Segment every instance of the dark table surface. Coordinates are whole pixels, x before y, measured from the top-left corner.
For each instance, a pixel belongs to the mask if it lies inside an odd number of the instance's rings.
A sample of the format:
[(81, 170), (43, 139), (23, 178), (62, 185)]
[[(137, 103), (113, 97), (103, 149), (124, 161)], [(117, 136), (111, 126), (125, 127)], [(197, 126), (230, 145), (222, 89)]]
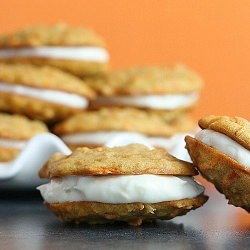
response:
[(0, 193), (0, 249), (74, 249), (125, 249), (130, 250), (135, 249), (139, 250), (156, 249), (250, 249), (250, 216), (242, 209), (229, 205), (222, 195), (213, 189), (209, 189), (207, 193), (210, 197), (209, 201), (202, 207), (185, 215), (174, 219), (170, 221), (158, 221), (155, 223), (144, 224), (139, 227), (133, 227), (125, 224), (103, 225), (69, 225), (63, 224), (52, 214), (47, 209), (43, 204), (38, 194), (16, 193)]

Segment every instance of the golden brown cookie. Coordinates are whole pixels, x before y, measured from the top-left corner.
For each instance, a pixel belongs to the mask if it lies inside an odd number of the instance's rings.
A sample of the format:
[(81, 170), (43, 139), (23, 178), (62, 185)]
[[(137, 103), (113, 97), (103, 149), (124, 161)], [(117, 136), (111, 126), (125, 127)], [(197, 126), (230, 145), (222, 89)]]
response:
[(53, 131), (57, 134), (61, 136), (65, 135), (93, 133), (100, 132), (135, 132), (144, 134), (150, 136), (160, 136), (167, 137), (172, 135), (176, 133), (187, 132), (193, 129), (194, 125), (191, 119), (187, 116), (183, 116), (179, 118), (169, 122), (167, 122), (160, 116), (147, 111), (133, 108), (103, 108), (98, 110), (87, 110), (73, 116), (56, 125)]
[[(166, 151), (159, 149), (150, 150), (145, 146), (138, 144), (131, 144), (127, 146), (111, 148), (102, 147), (94, 149), (84, 148), (79, 148), (73, 152), (70, 156), (65, 156), (59, 153), (53, 155), (49, 161), (43, 166), (39, 172), (40, 178), (52, 178), (51, 183), (46, 184), (38, 187), (49, 209), (65, 222), (71, 222), (80, 223), (85, 222), (93, 224), (120, 221), (124, 221), (134, 225), (140, 225), (143, 220), (170, 219), (176, 216), (185, 214), (192, 209), (198, 208), (207, 201), (207, 197), (203, 194), (204, 188), (194, 181), (191, 176), (195, 175), (196, 171), (191, 164), (180, 160), (168, 154)], [(164, 194), (165, 201), (161, 199), (156, 202), (143, 202), (154, 199), (159, 195)], [(165, 194), (166, 190), (171, 193), (170, 197)], [(150, 196), (153, 189), (154, 197)], [(180, 196), (174, 194), (178, 188), (177, 192)], [(164, 185), (157, 183), (163, 181)], [(100, 184), (100, 191), (97, 190)]]
[(108, 56), (103, 39), (92, 30), (80, 27), (74, 27), (60, 23), (53, 25), (43, 25), (27, 28), (8, 34), (0, 36), (0, 61), (9, 62), (30, 63), (38, 65), (50, 65), (80, 76), (92, 76), (106, 71), (108, 66)]
[(18, 115), (12, 115), (0, 113), (0, 161), (9, 161), (14, 159), (18, 155), (20, 151), (25, 145), (29, 139), (36, 135), (40, 133), (48, 132), (47, 126), (40, 121), (34, 121), (30, 120), (25, 117)]
[(250, 169), (247, 165), (248, 163), (250, 139), (250, 124), (246, 119), (239, 117), (215, 116), (210, 116), (204, 118), (199, 121), (199, 125), (203, 130), (197, 134), (195, 138), (190, 137), (186, 137), (186, 146), (194, 164), (208, 181), (212, 182), (219, 191), (224, 194), (229, 201), (229, 203), (243, 208), (250, 212), (250, 193), (248, 188), (250, 183)]
[(46, 203), (47, 207), (63, 221), (66, 222), (73, 222), (77, 224), (82, 223), (96, 224), (109, 223), (117, 221), (122, 221), (127, 222), (131, 225), (136, 226), (140, 226), (143, 221), (151, 221), (157, 219), (165, 220), (169, 220), (177, 216), (185, 215), (186, 213), (199, 207), (203, 205), (207, 201), (208, 197), (202, 194), (194, 198), (185, 199), (174, 201), (160, 202), (162, 203), (145, 204), (140, 202), (136, 203), (118, 204), (112, 204), (93, 202), (78, 202), (56, 203)]
[(94, 94), (92, 90), (80, 79), (72, 75), (51, 67), (41, 67), (25, 64), (8, 64), (0, 63), (0, 110), (15, 113), (24, 114), (31, 118), (47, 121), (59, 120), (64, 118), (71, 114), (75, 114), (88, 106), (88, 99), (93, 98)]
[(116, 175), (139, 174), (165, 174), (184, 175), (195, 175), (196, 171), (191, 164), (180, 160), (170, 155), (164, 149), (158, 149), (150, 150), (145, 146), (138, 144), (131, 144), (127, 146), (111, 148), (106, 147), (102, 147), (91, 149), (85, 147), (76, 149), (70, 157), (58, 153), (53, 155), (49, 161), (43, 167), (39, 172), (39, 176), (42, 178), (52, 178), (73, 175)]
[(194, 106), (198, 99), (198, 94), (202, 87), (202, 79), (194, 72), (183, 66), (177, 65), (172, 67), (158, 67), (154, 66), (148, 67), (137, 67), (129, 68), (112, 72), (101, 77), (92, 78), (87, 81), (87, 84), (93, 88), (99, 96), (91, 102), (91, 107), (112, 106), (131, 106), (156, 110), (188, 109)]
[(86, 82), (90, 85), (96, 90), (98, 94), (107, 96), (132, 95), (137, 95), (148, 94), (146, 95), (157, 94), (161, 95), (164, 94), (174, 94), (195, 92), (200, 90), (202, 86), (202, 79), (196, 73), (181, 65), (178, 65), (170, 67), (159, 67), (155, 66), (141, 67), (133, 67), (121, 70), (118, 70), (105, 75), (102, 77), (97, 77)]

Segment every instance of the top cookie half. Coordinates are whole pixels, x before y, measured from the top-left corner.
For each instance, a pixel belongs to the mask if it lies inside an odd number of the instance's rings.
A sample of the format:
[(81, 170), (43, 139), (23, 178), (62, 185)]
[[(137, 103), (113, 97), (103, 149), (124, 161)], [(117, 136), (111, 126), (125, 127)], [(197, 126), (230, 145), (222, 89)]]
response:
[(100, 78), (90, 79), (87, 83), (101, 96), (110, 96), (133, 95), (150, 95), (155, 94), (160, 95), (165, 94), (169, 94), (190, 93), (199, 91), (203, 87), (203, 82), (200, 76), (196, 73), (182, 65), (175, 65), (177, 66), (167, 67), (150, 66), (146, 67), (133, 67), (121, 70), (115, 71)]
[(241, 145), (249, 150), (250, 150), (250, 125), (249, 121), (245, 119), (240, 117), (236, 117), (220, 116), (211, 115), (211, 116), (206, 117), (199, 120), (199, 126), (203, 129), (210, 129), (220, 133), (224, 134), (240, 144)]
[(108, 175), (123, 175), (146, 174), (184, 175), (196, 175), (197, 173), (192, 164), (180, 160), (170, 155), (163, 149), (158, 149), (150, 150), (145, 146), (138, 144), (131, 144), (127, 146), (111, 148), (105, 147), (101, 147), (93, 149), (85, 148), (77, 148), (70, 156), (66, 156), (59, 153), (54, 154), (51, 158), (42, 168), (39, 173), (40, 178), (50, 178), (77, 175), (95, 175), (99, 176)]
[(17, 115), (13, 115), (2, 113), (0, 113), (0, 138), (5, 139), (23, 140), (27, 140), (31, 138), (31, 137), (40, 133), (44, 133), (49, 131), (48, 130), (45, 124), (40, 121), (32, 120), (30, 120), (24, 116)]
[(61, 23), (60, 24), (50, 25), (43, 25), (26, 28), (9, 34), (4, 35), (0, 37), (0, 48), (16, 48), (27, 47), (50, 46), (81, 46), (79, 45), (92, 46), (105, 47), (104, 40), (92, 30), (90, 29), (79, 27), (74, 27)]

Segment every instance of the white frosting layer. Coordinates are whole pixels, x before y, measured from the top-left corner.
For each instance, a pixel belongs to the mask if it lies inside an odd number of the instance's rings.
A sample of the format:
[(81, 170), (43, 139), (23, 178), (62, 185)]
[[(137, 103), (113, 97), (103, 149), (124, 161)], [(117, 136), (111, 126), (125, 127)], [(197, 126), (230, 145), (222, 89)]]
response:
[(171, 110), (174, 109), (188, 106), (198, 100), (198, 93), (193, 93), (189, 94), (176, 94), (160, 95), (156, 95), (134, 96), (127, 96), (107, 97), (101, 96), (96, 99), (95, 102), (96, 103), (100, 105), (119, 105), (130, 106), (146, 108), (159, 109), (167, 109)]
[(188, 198), (194, 198), (203, 192), (204, 188), (196, 182), (190, 177), (181, 177), (158, 175), (148, 175), (130, 175), (108, 176), (103, 176), (99, 177), (93, 176), (88, 176), (78, 177), (74, 176), (54, 179), (52, 179), (50, 183), (42, 185), (38, 187), (44, 200), (49, 203), (62, 202), (85, 201), (91, 201), (116, 204), (121, 203), (143, 202), (146, 203), (154, 203), (166, 201), (178, 200)]
[(141, 143), (143, 144), (148, 143), (146, 137), (140, 133), (123, 131), (102, 131), (96, 132), (90, 132), (80, 133), (65, 135), (61, 137), (66, 143), (78, 145), (76, 144), (100, 144), (105, 145), (110, 147), (127, 145), (131, 143)]
[(61, 104), (65, 106), (67, 106), (75, 108), (86, 108), (88, 105), (88, 101), (85, 97), (75, 94), (68, 93), (61, 91), (55, 90), (51, 90), (36, 88), (31, 87), (27, 86), (10, 84), (4, 82), (0, 82), (0, 92), (12, 93), (18, 95), (27, 96), (52, 103)]
[(27, 143), (27, 141), (15, 140), (8, 139), (4, 139), (0, 138), (0, 147), (6, 148), (10, 148), (23, 149)]
[(74, 47), (66, 47), (48, 46), (45, 46), (41, 47), (24, 48), (10, 49), (1, 49), (0, 52), (0, 58), (23, 57), (38, 57), (51, 58), (64, 59), (75, 60), (86, 61), (103, 62), (107, 62), (109, 59), (109, 55), (107, 51), (103, 48), (97, 47), (84, 47), (80, 46)]
[(221, 133), (212, 130), (208, 130), (204, 129), (197, 133), (195, 137), (196, 139), (213, 148), (221, 152), (235, 160), (241, 164), (249, 168), (250, 168), (250, 151), (245, 148), (238, 143), (227, 136)]

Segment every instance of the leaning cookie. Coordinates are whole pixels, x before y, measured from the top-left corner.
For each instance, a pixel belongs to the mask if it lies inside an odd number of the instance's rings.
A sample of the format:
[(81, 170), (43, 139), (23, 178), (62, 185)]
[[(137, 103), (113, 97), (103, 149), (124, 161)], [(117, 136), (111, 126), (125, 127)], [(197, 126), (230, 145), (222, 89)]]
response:
[(49, 209), (57, 215), (63, 222), (88, 223), (93, 224), (120, 221), (124, 221), (134, 225), (139, 225), (144, 221), (151, 221), (157, 219), (170, 219), (176, 216), (185, 214), (189, 211), (202, 206), (206, 201), (208, 197), (203, 194), (204, 188), (193, 180), (192, 176), (197, 174), (192, 164), (178, 160), (170, 155), (165, 151), (160, 149), (150, 150), (145, 146), (138, 144), (130, 144), (130, 146), (111, 148), (102, 147), (93, 149), (85, 148), (79, 148), (69, 156), (65, 156), (58, 153), (53, 156), (42, 168), (39, 173), (40, 177), (52, 179), (50, 183), (38, 187)]
[(93, 91), (78, 78), (62, 71), (48, 66), (40, 67), (27, 64), (10, 64), (0, 63), (0, 110), (13, 113), (17, 113), (25, 115), (31, 118), (38, 119), (45, 121), (53, 121), (60, 120), (68, 116), (76, 113), (88, 107), (89, 101), (94, 95)]
[[(187, 133), (194, 129), (194, 124), (191, 118), (187, 116), (183, 116), (171, 122), (167, 122), (158, 115), (154, 115), (143, 110), (125, 107), (123, 108), (111, 107), (109, 108), (103, 108), (96, 110), (86, 110), (69, 118), (58, 124), (54, 127), (53, 132), (61, 137), (63, 141), (73, 148), (81, 146), (94, 147), (113, 144), (111, 142), (125, 145), (130, 142), (131, 138), (135, 142), (141, 142), (145, 137), (144, 141), (153, 145), (162, 147), (170, 151), (176, 144), (180, 143), (180, 137), (175, 136), (178, 134)], [(183, 137), (181, 139), (183, 142)]]
[(186, 147), (195, 166), (197, 166), (202, 175), (208, 180), (212, 182), (219, 191), (224, 194), (229, 201), (230, 204), (241, 207), (250, 212), (250, 193), (249, 189), (250, 181), (250, 123), (246, 120), (240, 117), (214, 116), (209, 116), (200, 120), (199, 124), (202, 129), (194, 138), (190, 137), (186, 137)]
[(28, 140), (34, 136), (41, 133), (48, 132), (46, 125), (40, 121), (29, 120), (25, 117), (18, 115), (12, 115), (0, 113), (0, 162), (5, 162), (13, 160), (25, 146)]
[(194, 72), (183, 66), (177, 65), (172, 67), (135, 67), (112, 72), (102, 77), (89, 79), (86, 83), (90, 86), (97, 92), (97, 98), (92, 100), (91, 105), (92, 107), (115, 106), (126, 106), (147, 109), (152, 112), (154, 110), (163, 115), (166, 110), (171, 111), (176, 110), (178, 114), (182, 111), (192, 108), (197, 102), (202, 85), (202, 79)]
[(79, 76), (90, 76), (105, 72), (106, 72), (109, 59), (109, 55), (105, 47), (103, 39), (90, 29), (78, 27), (72, 27), (65, 24), (57, 24), (53, 25), (44, 25), (27, 28), (10, 34), (0, 36), (0, 61), (9, 62), (13, 62), (30, 63), (38, 65), (48, 65), (56, 67)]

